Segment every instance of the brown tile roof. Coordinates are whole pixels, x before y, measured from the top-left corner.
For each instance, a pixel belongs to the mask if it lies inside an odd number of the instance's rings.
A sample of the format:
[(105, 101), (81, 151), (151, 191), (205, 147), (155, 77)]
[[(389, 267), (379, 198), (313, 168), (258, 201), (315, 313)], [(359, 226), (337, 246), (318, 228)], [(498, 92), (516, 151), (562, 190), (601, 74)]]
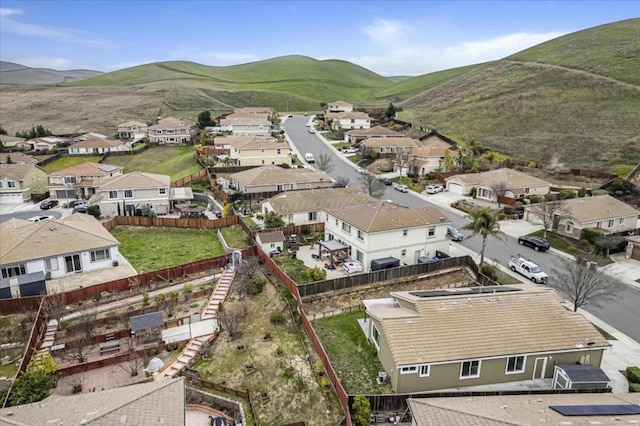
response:
[(353, 104), (341, 100), (337, 100), (339, 101), (331, 102), (328, 105), (348, 106), (353, 106)]
[(22, 181), (31, 170), (33, 167), (38, 168), (38, 166), (31, 164), (0, 164), (0, 176), (5, 176), (10, 177), (19, 181)]
[(148, 127), (148, 130), (175, 129), (189, 129), (192, 127), (186, 123), (182, 120), (178, 119), (174, 117), (166, 117), (168, 118), (161, 119), (158, 124)]
[(288, 144), (284, 142), (280, 142), (270, 137), (246, 136), (226, 136), (222, 137), (215, 137), (215, 145), (229, 145), (236, 148), (252, 149), (273, 148), (277, 148), (290, 149)]
[(567, 211), (569, 216), (582, 223), (608, 219), (632, 216), (639, 216), (640, 212), (627, 204), (609, 195), (600, 195), (598, 196), (588, 197), (565, 200), (563, 210)]
[(457, 154), (457, 151), (449, 149), (444, 147), (427, 145), (428, 146), (422, 145), (424, 146), (418, 146), (409, 150), (409, 155), (424, 157), (444, 157), (447, 150), (452, 157)]
[(107, 190), (130, 189), (152, 188), (169, 187), (170, 185), (170, 176), (168, 175), (155, 174), (136, 171), (119, 176), (107, 179), (104, 183), (100, 183), (99, 190), (102, 191)]
[(105, 426), (122, 425), (149, 426), (165, 425), (185, 426), (186, 391), (184, 378), (176, 378), (87, 393), (68, 396), (53, 395), (39, 402), (0, 409), (0, 425), (28, 426), (77, 425)]
[(220, 124), (231, 125), (260, 125), (267, 126), (267, 130), (271, 127), (271, 122), (265, 117), (255, 114), (250, 114), (244, 115), (240, 116), (229, 116), (220, 120)]
[(236, 179), (244, 184), (249, 186), (254, 185), (286, 184), (295, 183), (301, 184), (322, 181), (330, 182), (331, 178), (327, 173), (319, 171), (317, 172), (308, 168), (286, 169), (278, 166), (270, 165), (268, 166), (258, 167), (240, 172), (231, 175), (232, 178)]
[(481, 184), (487, 187), (491, 187), (498, 182), (507, 182), (508, 189), (551, 185), (546, 181), (516, 170), (507, 168), (502, 168), (480, 173), (473, 173), (456, 175), (445, 179), (446, 180), (457, 178), (469, 185), (479, 185)]
[(63, 169), (49, 174), (52, 176), (66, 176), (71, 175), (79, 177), (88, 176), (100, 176), (107, 175), (123, 168), (122, 166), (115, 166), (107, 164), (90, 162), (86, 162)]
[(258, 234), (262, 243), (270, 243), (281, 242), (285, 241), (285, 237), (283, 232), (281, 231), (276, 231), (272, 232), (261, 232)]
[(402, 137), (405, 135), (402, 133), (400, 133), (388, 128), (380, 126), (375, 126), (368, 129), (355, 129), (349, 131), (345, 133), (350, 136), (375, 136), (398, 137)]
[(362, 146), (370, 148), (379, 147), (414, 147), (418, 145), (419, 141), (411, 138), (405, 137), (370, 137), (361, 142)]
[(295, 191), (289, 191), (276, 195), (268, 200), (276, 213), (281, 214), (287, 214), (299, 212), (317, 211), (327, 209), (346, 206), (356, 204), (362, 204), (374, 200), (370, 195), (364, 193), (358, 188), (328, 188), (326, 189), (315, 189)]
[(124, 141), (112, 140), (96, 137), (91, 137), (87, 139), (77, 142), (70, 147), (75, 148), (97, 148), (104, 147), (109, 148), (118, 146), (124, 144)]
[(449, 218), (445, 215), (436, 207), (428, 207), (410, 208), (391, 203), (384, 201), (377, 200), (366, 203), (336, 208), (323, 209), (329, 214), (359, 229), (368, 233), (390, 230), (424, 226), (450, 222)]
[(514, 292), (454, 295), (419, 298), (406, 292), (391, 293), (392, 297), (414, 303), (419, 316), (408, 320), (401, 318), (384, 318), (385, 312), (377, 313), (375, 305), (371, 308), (370, 315), (381, 320), (383, 331), (396, 365), (451, 361), (537, 352), (572, 350), (586, 346), (588, 342), (594, 342), (593, 348), (605, 348), (609, 344), (596, 329), (580, 314), (566, 309), (554, 289), (530, 284), (512, 286), (523, 290)]
[(124, 123), (118, 124), (118, 128), (129, 128), (135, 126), (146, 128), (147, 126), (147, 124), (142, 122), (136, 121), (129, 121)]
[(453, 145), (440, 137), (441, 136), (435, 135), (430, 135), (420, 140), (423, 145), (436, 146), (440, 146), (446, 148), (451, 148)]
[(0, 153), (0, 163), (6, 163), (9, 156), (13, 163), (19, 163), (36, 164), (38, 160), (34, 156), (27, 155), (21, 152), (14, 152), (10, 153)]
[(342, 119), (368, 119), (370, 118), (368, 114), (363, 112), (353, 111), (355, 112), (348, 112), (330, 113), (329, 112), (328, 117), (334, 118), (339, 120)]
[(625, 415), (622, 420), (614, 420), (612, 415), (567, 417), (548, 407), (562, 405), (582, 406), (587, 405), (640, 405), (640, 393), (604, 393), (600, 394), (588, 393), (578, 394), (550, 394), (467, 397), (433, 398), (411, 398), (407, 400), (415, 426), (442, 426), (459, 425), (492, 426), (513, 425), (522, 426), (548, 424), (553, 425), (570, 425), (623, 424), (638, 423), (640, 415)]
[(33, 223), (25, 220), (15, 219), (9, 220), (0, 224), (0, 239), (2, 243), (0, 247), (0, 264), (9, 264), (23, 262), (30, 260), (50, 257), (70, 253), (119, 245), (118, 241), (92, 216), (84, 214), (75, 214), (62, 219), (54, 219)]
[(0, 133), (0, 142), (4, 143), (7, 142), (23, 142), (27, 140), (24, 138), (8, 135), (1, 135)]

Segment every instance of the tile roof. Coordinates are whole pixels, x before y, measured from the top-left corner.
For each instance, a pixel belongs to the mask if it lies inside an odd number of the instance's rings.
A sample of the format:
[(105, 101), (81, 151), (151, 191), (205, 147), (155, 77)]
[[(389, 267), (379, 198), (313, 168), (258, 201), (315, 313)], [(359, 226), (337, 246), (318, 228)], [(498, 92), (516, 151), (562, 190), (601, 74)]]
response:
[(415, 227), (419, 227), (443, 223), (449, 223), (450, 219), (436, 207), (427, 207), (411, 208), (384, 201), (376, 200), (364, 204), (360, 204), (335, 208), (323, 209), (329, 214), (365, 232), (374, 232)]
[(283, 232), (281, 231), (276, 231), (272, 232), (262, 232), (258, 233), (259, 238), (260, 236), (260, 241), (263, 243), (269, 243), (282, 242), (286, 239)]
[(122, 170), (124, 167), (110, 165), (102, 163), (85, 162), (77, 165), (66, 168), (49, 174), (52, 176), (66, 176), (71, 175), (79, 177), (88, 176), (99, 176), (108, 175), (118, 170)]
[(100, 183), (99, 190), (102, 191), (108, 190), (129, 189), (154, 188), (165, 187), (170, 187), (170, 176), (168, 175), (155, 174), (136, 171), (111, 178), (105, 179), (105, 183)]
[(461, 174), (452, 176), (445, 179), (445, 181), (452, 179), (458, 179), (469, 185), (479, 185), (481, 184), (487, 187), (491, 187), (498, 182), (507, 182), (509, 188), (518, 188), (550, 185), (550, 183), (541, 179), (513, 169), (505, 168), (502, 168), (480, 173)]
[(60, 219), (53, 219), (34, 223), (29, 221), (18, 219), (11, 219), (0, 224), (0, 264), (4, 265), (60, 255), (69, 253), (116, 246), (120, 244), (93, 216), (84, 214), (76, 214)]
[(5, 176), (10, 177), (19, 181), (23, 180), (30, 171), (35, 167), (40, 168), (33, 164), (0, 164), (0, 176)]
[(163, 119), (159, 120), (158, 124), (148, 127), (148, 130), (173, 129), (189, 129), (192, 127), (186, 123), (182, 120), (174, 117), (168, 117)]
[(289, 150), (290, 148), (288, 144), (284, 142), (280, 142), (270, 137), (248, 136), (226, 136), (222, 137), (215, 137), (215, 145), (229, 145), (236, 148), (252, 149), (275, 148), (281, 148)]
[(142, 122), (136, 121), (127, 121), (127, 122), (119, 124), (118, 125), (119, 129), (120, 128), (128, 127), (127, 128), (134, 126), (143, 127), (147, 127), (147, 124)]
[(337, 100), (339, 101), (332, 102), (327, 105), (329, 105), (348, 106), (353, 106), (353, 104), (341, 100)]
[(184, 378), (175, 378), (93, 392), (67, 396), (53, 395), (39, 402), (0, 409), (0, 425), (29, 426), (74, 425), (109, 426), (117, 425), (132, 426), (155, 426), (160, 425), (185, 426), (186, 391)]
[(390, 146), (397, 147), (414, 147), (419, 145), (419, 141), (411, 138), (405, 137), (394, 137), (390, 138), (386, 137), (370, 137), (361, 142), (363, 146), (371, 148), (372, 147), (386, 147)]
[(268, 126), (267, 130), (271, 127), (271, 122), (265, 117), (261, 117), (258, 115), (242, 115), (244, 116), (227, 117), (220, 120), (220, 124), (230, 125), (259, 125)]
[(4, 135), (0, 134), (0, 142), (4, 143), (9, 142), (23, 142), (27, 140), (24, 138), (8, 135)]
[(609, 195), (601, 195), (597, 196), (565, 200), (563, 208), (567, 213), (567, 215), (582, 223), (630, 216), (639, 216), (640, 212), (627, 204)]
[[(586, 346), (588, 342), (593, 342), (592, 348), (605, 348), (609, 344), (596, 329), (580, 314), (566, 309), (554, 289), (530, 284), (512, 286), (523, 290), (510, 292), (452, 295), (420, 298), (405, 292), (390, 293), (392, 297), (413, 303), (418, 316), (410, 318), (385, 318), (386, 313), (373, 306), (369, 313), (372, 317), (380, 319), (393, 359), (397, 365), (451, 361), (537, 352), (573, 350)], [(469, 326), (476, 323), (479, 327)]]
[(318, 211), (325, 209), (340, 207), (356, 204), (362, 204), (375, 199), (369, 195), (364, 193), (358, 188), (329, 188), (325, 189), (314, 189), (295, 191), (288, 191), (277, 195), (267, 200), (271, 205), (274, 211), (279, 214), (287, 214), (299, 212)]
[(110, 148), (125, 144), (123, 141), (115, 140), (111, 140), (104, 138), (96, 137), (94, 136), (81, 141), (77, 142), (70, 147), (73, 148), (96, 148), (105, 147)]
[(346, 132), (347, 135), (352, 136), (375, 136), (398, 137), (403, 137), (404, 134), (385, 127), (379, 126), (375, 126), (368, 129), (356, 129)]
[(368, 120), (370, 118), (368, 114), (363, 112), (353, 111), (355, 112), (348, 112), (330, 113), (329, 112), (328, 117), (334, 118), (339, 120), (342, 119), (366, 119)]
[(567, 417), (548, 407), (559, 405), (640, 405), (640, 394), (628, 393), (581, 393), (577, 394), (549, 394), (469, 397), (432, 398), (407, 398), (415, 426), (439, 426), (462, 425), (485, 426), (520, 426), (541, 424), (558, 425), (570, 425), (623, 424), (638, 423), (640, 415), (625, 415), (622, 421), (610, 415), (594, 416)]
[(14, 164), (20, 163), (35, 164), (39, 161), (35, 157), (28, 155), (21, 152), (12, 152), (10, 153), (0, 153), (0, 163), (6, 163), (9, 156)]
[(235, 108), (234, 112), (239, 113), (261, 114), (272, 114), (275, 112), (274, 108), (270, 107), (241, 107), (239, 108)]
[(421, 145), (423, 146), (418, 146), (409, 150), (409, 155), (424, 157), (444, 157), (447, 150), (452, 157), (457, 154), (457, 151), (443, 147), (439, 146), (427, 145)]
[(317, 172), (308, 168), (287, 169), (274, 165), (270, 165), (255, 168), (236, 173), (231, 175), (232, 178), (237, 180), (248, 186), (253, 185), (287, 184), (292, 183), (296, 183), (301, 184), (322, 181), (331, 182), (330, 176), (324, 172)]

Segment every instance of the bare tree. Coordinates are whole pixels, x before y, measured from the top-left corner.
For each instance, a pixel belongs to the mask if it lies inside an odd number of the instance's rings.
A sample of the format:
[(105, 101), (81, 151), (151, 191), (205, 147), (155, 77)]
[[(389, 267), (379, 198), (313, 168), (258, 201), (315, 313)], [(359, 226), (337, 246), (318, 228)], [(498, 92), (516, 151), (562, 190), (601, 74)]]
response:
[(52, 295), (45, 297), (42, 303), (42, 308), (45, 315), (49, 320), (53, 319), (58, 322), (58, 330), (61, 330), (62, 320), (63, 315), (66, 311), (66, 308), (62, 302), (61, 295)]
[(501, 203), (500, 199), (505, 196), (505, 195), (508, 191), (508, 185), (506, 181), (496, 181), (498, 182), (494, 182), (491, 186), (491, 189), (495, 194), (497, 198), (498, 203), (498, 207), (501, 207)]
[(315, 166), (318, 170), (323, 171), (327, 173), (329, 173), (334, 169), (334, 165), (330, 154), (320, 154), (316, 160), (315, 165)]
[(574, 312), (580, 308), (588, 305), (599, 307), (601, 302), (615, 299), (622, 286), (618, 280), (598, 270), (597, 265), (585, 258), (568, 259), (561, 256), (558, 268), (551, 268), (556, 278), (549, 284), (561, 292), (573, 305)]
[(259, 257), (254, 255), (244, 259), (240, 267), (238, 268), (236, 277), (233, 282), (232, 288), (238, 295), (241, 300), (243, 299), (246, 294), (247, 283), (254, 277), (259, 270), (261, 261)]
[(172, 317), (175, 312), (175, 308), (178, 303), (178, 299), (179, 293), (178, 291), (174, 291), (168, 294), (161, 293), (157, 295), (155, 299), (158, 306), (165, 312), (168, 317)]
[(94, 335), (95, 327), (96, 314), (84, 314), (76, 319), (76, 327), (79, 332), (80, 336), (66, 343), (65, 347), (66, 351), (64, 356), (69, 359), (75, 360), (79, 363), (83, 363), (87, 361), (89, 355), (94, 351), (95, 347), (92, 343)]
[(228, 334), (230, 338), (234, 339), (239, 336), (240, 320), (249, 313), (246, 305), (235, 305), (228, 307), (221, 304), (218, 310), (218, 319), (220, 327)]
[(398, 147), (395, 153), (394, 158), (394, 163), (396, 164), (398, 168), (399, 176), (402, 177), (402, 169), (407, 165), (408, 159), (408, 155), (407, 151), (405, 147)]
[(344, 185), (344, 187), (347, 187), (350, 182), (350, 180), (348, 177), (338, 176), (340, 177), (336, 178), (336, 183)]
[(554, 155), (549, 161), (545, 168), (551, 172), (554, 176), (555, 177), (558, 173), (563, 172), (566, 168), (564, 163), (560, 161), (560, 159), (558, 155)]
[(544, 227), (544, 232), (543, 237), (546, 238), (548, 230), (551, 228), (556, 216), (565, 213), (565, 204), (563, 200), (559, 200), (557, 201), (546, 201), (535, 204), (528, 208), (529, 213), (540, 219)]
[(123, 363), (117, 365), (132, 376), (131, 377), (137, 376), (141, 367), (143, 365), (141, 357), (135, 353), (135, 343), (133, 338), (121, 339), (120, 342), (124, 341), (125, 353), (127, 354), (126, 361)]
[(386, 190), (386, 186), (377, 177), (377, 176), (371, 173), (364, 173), (366, 174), (361, 174), (358, 178), (361, 190), (367, 194), (375, 198), (381, 198), (384, 194)]

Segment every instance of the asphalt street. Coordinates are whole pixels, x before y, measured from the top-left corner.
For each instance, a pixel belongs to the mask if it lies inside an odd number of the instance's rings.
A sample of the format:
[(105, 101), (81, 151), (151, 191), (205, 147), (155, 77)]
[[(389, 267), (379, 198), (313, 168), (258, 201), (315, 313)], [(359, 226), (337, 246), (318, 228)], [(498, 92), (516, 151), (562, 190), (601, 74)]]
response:
[[(355, 166), (339, 157), (344, 155), (328, 145), (315, 134), (309, 133), (309, 128), (304, 125), (310, 120), (310, 116), (295, 115), (286, 120), (284, 127), (291, 142), (300, 154), (298, 158), (303, 158), (305, 153), (312, 153), (316, 159), (322, 154), (334, 155), (333, 170), (328, 174), (334, 179), (345, 177), (349, 178), (349, 187), (358, 187), (358, 174), (355, 170)], [(584, 309), (638, 342), (640, 342), (640, 291), (621, 282), (621, 290), (615, 300), (603, 301), (600, 306), (583, 306)], [(498, 263), (506, 267), (511, 254), (520, 253), (536, 263), (550, 276), (550, 282), (554, 279), (552, 270), (560, 267), (558, 255), (550, 252), (537, 252), (530, 248), (518, 244), (517, 238), (508, 236), (505, 241), (490, 237), (485, 250), (485, 259)], [(402, 193), (389, 186), (386, 190), (384, 198), (409, 207), (418, 207), (428, 205), (439, 207), (412, 193)], [(469, 222), (462, 212), (458, 213), (448, 210), (442, 212), (452, 221), (452, 225), (459, 229)], [(481, 236), (466, 239), (459, 244), (479, 253), (481, 246)], [(465, 236), (470, 235), (469, 231), (461, 230)], [(610, 278), (615, 281), (615, 276)]]

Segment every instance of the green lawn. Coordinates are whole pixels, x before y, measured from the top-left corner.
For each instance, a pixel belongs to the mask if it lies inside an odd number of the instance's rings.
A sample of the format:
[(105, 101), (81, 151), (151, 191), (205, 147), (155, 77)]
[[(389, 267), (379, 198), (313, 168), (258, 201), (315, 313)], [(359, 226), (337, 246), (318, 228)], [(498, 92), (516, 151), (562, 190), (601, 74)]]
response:
[(248, 238), (242, 228), (238, 225), (233, 225), (221, 229), (221, 232), (225, 240), (227, 245), (232, 248), (238, 248), (240, 249), (248, 247)]
[(335, 316), (314, 321), (313, 326), (325, 349), (340, 381), (348, 394), (377, 394), (390, 392), (390, 387), (386, 385), (382, 386), (376, 383), (378, 372), (383, 370), (376, 354), (375, 347), (367, 342), (363, 332), (356, 320), (364, 317), (364, 312), (354, 312), (354, 313)]
[(87, 162), (91, 162), (98, 163), (102, 157), (100, 156), (69, 156), (65, 157), (61, 157), (46, 165), (42, 167), (47, 173), (51, 173), (55, 172)]
[[(547, 232), (546, 238), (552, 248), (559, 250), (572, 255), (577, 255), (581, 253), (581, 251), (573, 245), (573, 244), (570, 240), (560, 236)], [(528, 234), (532, 236), (543, 237), (544, 231), (540, 230), (530, 234)]]
[(611, 166), (610, 167), (609, 172), (614, 175), (617, 176), (625, 177), (634, 169), (635, 165), (629, 164), (615, 164)]
[(118, 226), (110, 232), (121, 243), (120, 251), (123, 255), (139, 273), (152, 271), (221, 255), (225, 252), (217, 238), (215, 230), (205, 230), (170, 228), (158, 228), (124, 227)]
[(247, 226), (252, 227), (256, 226), (256, 224), (251, 217), (247, 216), (242, 216), (241, 219)]
[(172, 181), (198, 172), (201, 168), (197, 162), (195, 156), (195, 149), (191, 146), (180, 146), (176, 147), (155, 147), (148, 149), (141, 154), (122, 156), (112, 156), (108, 158), (107, 163), (124, 167), (124, 172), (140, 171), (144, 172), (170, 175)]

